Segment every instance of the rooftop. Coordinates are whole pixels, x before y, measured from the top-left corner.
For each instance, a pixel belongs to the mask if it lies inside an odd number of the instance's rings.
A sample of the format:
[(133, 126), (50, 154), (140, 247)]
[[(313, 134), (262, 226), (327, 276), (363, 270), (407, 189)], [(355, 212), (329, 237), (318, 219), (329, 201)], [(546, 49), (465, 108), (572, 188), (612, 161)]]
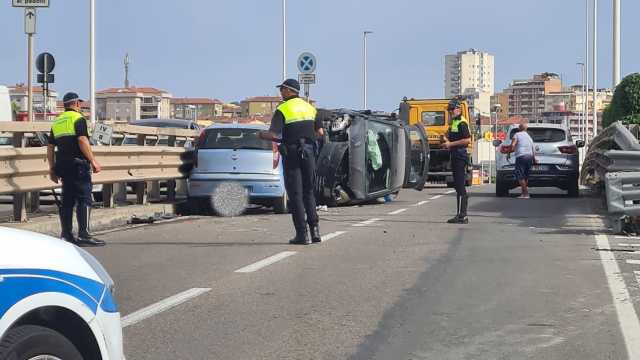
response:
[(172, 104), (182, 104), (186, 105), (193, 104), (203, 105), (212, 104), (222, 104), (224, 103), (220, 100), (216, 99), (204, 98), (173, 98), (171, 101)]
[(153, 94), (157, 95), (168, 94), (166, 91), (158, 89), (151, 87), (131, 87), (127, 88), (110, 88), (102, 90), (97, 91), (98, 94), (118, 94), (125, 93), (134, 94), (138, 93), (149, 94)]

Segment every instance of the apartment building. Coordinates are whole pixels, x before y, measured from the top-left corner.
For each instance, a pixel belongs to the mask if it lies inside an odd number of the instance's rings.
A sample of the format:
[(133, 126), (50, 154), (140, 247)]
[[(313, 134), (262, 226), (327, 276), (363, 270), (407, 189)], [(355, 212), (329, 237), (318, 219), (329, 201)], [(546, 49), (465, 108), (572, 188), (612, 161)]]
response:
[(195, 120), (212, 121), (214, 118), (223, 116), (223, 102), (217, 99), (203, 98), (173, 98), (171, 101), (171, 118)]
[[(49, 93), (45, 100), (44, 90), (42, 86), (33, 86), (33, 104), (32, 109), (34, 116), (34, 121), (44, 121), (51, 120), (56, 115), (58, 94), (55, 90), (49, 89)], [(16, 84), (16, 85), (8, 87), (9, 91), (10, 101), (17, 104), (18, 114), (19, 119), (26, 119), (26, 115), (28, 111), (28, 87), (23, 84)]]
[(258, 116), (269, 115), (273, 114), (278, 106), (282, 102), (281, 97), (277, 96), (274, 97), (270, 96), (260, 96), (256, 97), (251, 97), (247, 98), (240, 103), (241, 109), (241, 115), (244, 117)]
[(172, 95), (165, 91), (150, 87), (131, 87), (127, 88), (110, 88), (96, 92), (96, 116), (98, 120), (129, 121), (138, 119), (155, 118), (170, 118), (171, 114), (171, 101)]
[(475, 49), (468, 50), (445, 56), (445, 98), (451, 98), (459, 96), (464, 96), (470, 103), (476, 114), (488, 115), (490, 112), (490, 97), (494, 94), (495, 82), (494, 56), (488, 53), (479, 51)]
[(530, 122), (537, 122), (542, 113), (546, 111), (546, 96), (552, 93), (558, 93), (562, 91), (562, 82), (559, 76), (553, 73), (545, 73), (534, 75), (532, 79), (522, 80), (514, 80), (506, 91), (509, 95), (508, 114), (509, 117), (519, 116), (525, 118)]

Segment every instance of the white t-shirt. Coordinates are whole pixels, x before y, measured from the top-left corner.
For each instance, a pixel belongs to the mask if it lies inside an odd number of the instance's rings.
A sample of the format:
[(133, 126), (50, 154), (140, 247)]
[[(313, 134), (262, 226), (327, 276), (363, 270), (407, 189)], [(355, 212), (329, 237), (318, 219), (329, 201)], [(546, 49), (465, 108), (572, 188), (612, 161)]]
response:
[(534, 156), (534, 143), (530, 135), (525, 131), (520, 131), (513, 136), (517, 141), (516, 146), (514, 150), (516, 158), (523, 156)]

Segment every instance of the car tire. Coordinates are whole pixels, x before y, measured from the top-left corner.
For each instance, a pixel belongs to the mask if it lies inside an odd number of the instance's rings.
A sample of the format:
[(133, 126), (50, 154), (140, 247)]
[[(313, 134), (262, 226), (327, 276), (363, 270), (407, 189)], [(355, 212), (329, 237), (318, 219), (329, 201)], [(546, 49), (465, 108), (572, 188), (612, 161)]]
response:
[(497, 180), (496, 182), (496, 186), (495, 190), (496, 194), (496, 197), (507, 197), (509, 194), (509, 188), (504, 182)]
[(83, 360), (83, 357), (73, 343), (57, 331), (45, 327), (32, 325), (23, 325), (10, 330), (6, 334), (0, 343), (0, 359), (31, 359), (40, 356), (53, 356), (60, 359), (69, 360)]
[(568, 187), (567, 192), (568, 190), (568, 196), (574, 198), (580, 197), (579, 196), (579, 182), (577, 177), (569, 181)]
[(286, 192), (279, 198), (273, 202), (273, 206), (275, 214), (284, 214), (288, 213), (289, 206), (288, 199)]

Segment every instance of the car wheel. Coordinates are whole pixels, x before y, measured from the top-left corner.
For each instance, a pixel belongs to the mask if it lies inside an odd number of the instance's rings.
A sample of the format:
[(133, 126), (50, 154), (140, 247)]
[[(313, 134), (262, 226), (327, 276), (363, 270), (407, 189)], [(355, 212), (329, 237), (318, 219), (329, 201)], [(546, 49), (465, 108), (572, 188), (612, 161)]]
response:
[(567, 192), (568, 190), (568, 196), (571, 197), (579, 197), (579, 182), (577, 177), (569, 181), (568, 187)]
[(83, 360), (83, 357), (73, 344), (61, 334), (56, 331), (45, 327), (32, 325), (23, 325), (8, 331), (0, 344), (0, 359), (38, 359)]
[(283, 196), (274, 201), (273, 205), (274, 211), (277, 214), (284, 214), (288, 212), (288, 198), (286, 192), (284, 192)]
[(496, 182), (496, 196), (499, 197), (507, 197), (509, 194), (509, 189), (507, 185), (503, 182), (498, 180)]

